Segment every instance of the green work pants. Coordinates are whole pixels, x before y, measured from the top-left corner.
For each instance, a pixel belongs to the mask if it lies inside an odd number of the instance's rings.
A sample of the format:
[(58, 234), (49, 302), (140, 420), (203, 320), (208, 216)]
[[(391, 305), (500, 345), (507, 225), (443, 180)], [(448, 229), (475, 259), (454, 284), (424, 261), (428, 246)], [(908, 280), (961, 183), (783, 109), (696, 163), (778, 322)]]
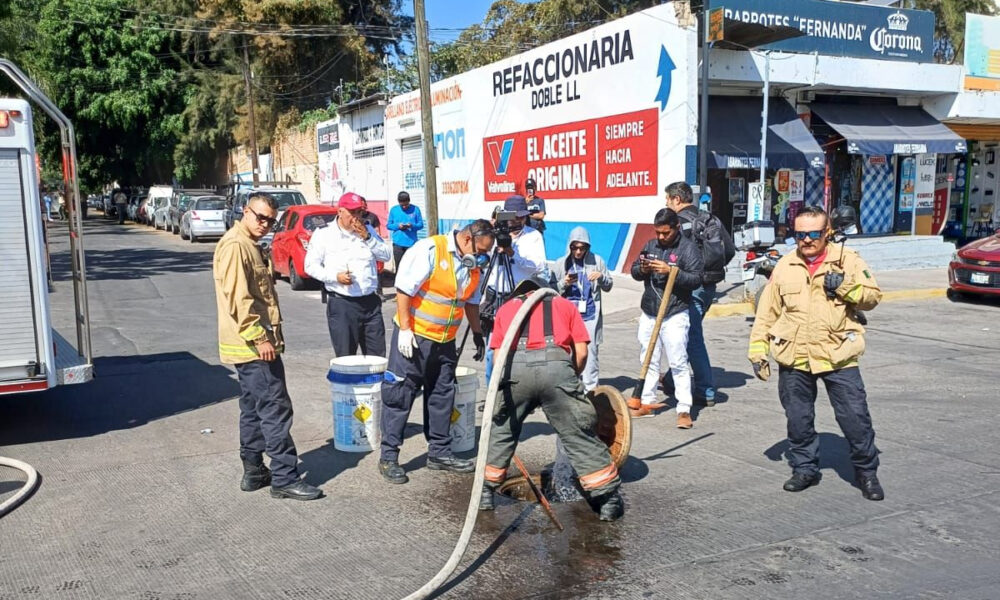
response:
[(487, 485), (495, 486), (502, 482), (517, 446), (524, 421), (528, 415), (540, 406), (561, 440), (571, 464), (580, 478), (581, 487), (592, 496), (599, 496), (616, 490), (621, 483), (607, 447), (596, 434), (597, 415), (592, 403), (586, 397), (580, 379), (570, 363), (570, 356), (559, 347), (537, 350), (518, 350), (510, 360), (507, 376), (500, 389), (500, 402), (494, 412), (487, 459)]

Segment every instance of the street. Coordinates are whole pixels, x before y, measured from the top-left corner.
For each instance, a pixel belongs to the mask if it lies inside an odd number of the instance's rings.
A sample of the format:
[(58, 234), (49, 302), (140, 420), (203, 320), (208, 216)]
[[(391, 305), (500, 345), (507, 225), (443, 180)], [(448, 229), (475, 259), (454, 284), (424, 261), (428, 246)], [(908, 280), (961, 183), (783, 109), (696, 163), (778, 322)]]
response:
[[(277, 282), (288, 346), (284, 359), (296, 415), (292, 432), (308, 482), (323, 489), (327, 498), (307, 503), (273, 500), (266, 492), (240, 492), (235, 373), (218, 362), (211, 261), (214, 242), (193, 244), (141, 225), (119, 226), (92, 213), (85, 225), (96, 376), (93, 382), (35, 395), (0, 397), (0, 454), (31, 463), (44, 478), (35, 496), (0, 521), (0, 599), (49, 598), (224, 599), (399, 599), (429, 580), (445, 562), (458, 537), (471, 490), (471, 477), (426, 471), (419, 410), (413, 410), (400, 460), (411, 476), (409, 485), (389, 486), (377, 475), (375, 454), (350, 454), (333, 450), (330, 391), (325, 376), (332, 355), (323, 306), (316, 291), (291, 292), (286, 281)], [(790, 470), (784, 462), (785, 424), (775, 377), (765, 384), (754, 379), (745, 357), (750, 318), (741, 316), (705, 320), (706, 335), (723, 401), (697, 412), (693, 430), (677, 430), (673, 411), (634, 421), (632, 454), (623, 471), (627, 515), (619, 523), (602, 524), (583, 502), (553, 505), (567, 531), (558, 532), (536, 506), (505, 499), (495, 513), (481, 515), (465, 558), (438, 598), (1000, 598), (1000, 433), (996, 425), (1000, 308), (997, 302), (954, 303), (944, 298), (889, 301), (869, 314), (868, 350), (861, 363), (881, 455), (885, 502), (867, 502), (854, 486), (848, 449), (822, 390), (817, 405), (823, 476), (821, 484), (794, 495), (780, 489)], [(638, 370), (637, 307), (608, 316), (601, 350), (602, 382), (630, 392)], [(520, 454), (535, 473), (555, 458), (555, 436), (539, 413), (526, 424)], [(64, 331), (72, 326), (72, 312), (60, 306), (71, 285), (61, 276), (69, 259), (64, 232), (53, 228), (54, 314)], [(384, 304), (387, 322), (396, 306), (391, 299)], [(481, 370), (468, 351), (462, 363)]]

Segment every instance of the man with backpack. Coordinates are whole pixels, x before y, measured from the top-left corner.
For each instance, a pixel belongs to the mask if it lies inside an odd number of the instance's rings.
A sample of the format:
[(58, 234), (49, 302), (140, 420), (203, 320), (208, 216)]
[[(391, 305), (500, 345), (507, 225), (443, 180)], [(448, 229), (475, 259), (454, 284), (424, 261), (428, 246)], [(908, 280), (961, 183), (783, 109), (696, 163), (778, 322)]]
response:
[[(709, 212), (694, 205), (692, 188), (686, 182), (673, 182), (665, 188), (666, 206), (674, 210), (679, 217), (682, 234), (696, 243), (702, 252), (703, 262), (702, 285), (692, 292), (689, 307), (690, 326), (687, 349), (694, 376), (693, 394), (695, 401), (710, 407), (715, 405), (715, 390), (710, 359), (705, 344), (702, 325), (702, 320), (715, 299), (716, 284), (725, 279), (725, 267), (735, 255), (735, 248), (732, 239), (720, 220)], [(665, 387), (671, 387), (670, 373), (664, 379)]]

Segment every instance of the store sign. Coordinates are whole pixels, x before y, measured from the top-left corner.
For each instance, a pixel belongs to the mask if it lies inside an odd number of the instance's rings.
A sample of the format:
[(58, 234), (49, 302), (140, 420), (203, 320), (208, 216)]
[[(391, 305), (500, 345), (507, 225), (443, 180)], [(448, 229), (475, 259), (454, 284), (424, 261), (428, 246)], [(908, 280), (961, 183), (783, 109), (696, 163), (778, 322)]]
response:
[(1000, 17), (972, 14), (967, 14), (964, 44), (964, 62), (967, 74), (965, 81), (965, 89), (970, 89), (1000, 91)]
[(953, 176), (949, 174), (938, 174), (935, 183), (934, 201), (931, 231), (932, 235), (940, 235), (946, 223), (949, 212), (950, 204), (950, 188), (953, 180)]
[(485, 199), (501, 200), (518, 191), (520, 182), (530, 177), (536, 181), (538, 194), (548, 199), (645, 196), (657, 194), (658, 109), (649, 109), (636, 112), (483, 138)]
[(929, 213), (933, 210), (936, 173), (936, 154), (921, 154), (916, 157), (917, 162), (916, 169), (915, 196), (915, 211), (919, 214)]
[(804, 171), (796, 170), (789, 173), (789, 185), (788, 190), (789, 198), (789, 202), (793, 203), (798, 202), (804, 202), (805, 173)]
[(935, 21), (933, 13), (928, 11), (907, 10), (820, 0), (710, 0), (711, 8), (724, 8), (726, 18), (746, 23), (797, 28), (803, 32), (803, 36), (769, 45), (767, 48), (791, 52), (814, 53), (826, 55), (920, 62), (933, 62), (933, 37)]
[(318, 152), (325, 152), (339, 149), (339, 121), (332, 124), (317, 127), (317, 148)]
[(770, 186), (764, 182), (755, 182), (749, 184), (749, 196), (747, 222), (751, 222), (769, 220), (770, 206)]

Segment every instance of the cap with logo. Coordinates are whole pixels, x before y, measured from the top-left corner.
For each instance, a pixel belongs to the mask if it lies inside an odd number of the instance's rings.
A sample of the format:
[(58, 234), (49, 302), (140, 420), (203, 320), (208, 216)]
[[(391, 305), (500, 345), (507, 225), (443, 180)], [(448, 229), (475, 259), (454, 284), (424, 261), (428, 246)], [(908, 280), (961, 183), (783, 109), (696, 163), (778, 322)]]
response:
[(525, 183), (525, 187), (526, 191), (530, 191), (533, 192), (537, 190), (536, 184), (534, 178), (527, 178)]
[(341, 196), (338, 202), (338, 208), (342, 208), (348, 210), (354, 210), (363, 208), (364, 204), (364, 198), (354, 192), (348, 192)]

